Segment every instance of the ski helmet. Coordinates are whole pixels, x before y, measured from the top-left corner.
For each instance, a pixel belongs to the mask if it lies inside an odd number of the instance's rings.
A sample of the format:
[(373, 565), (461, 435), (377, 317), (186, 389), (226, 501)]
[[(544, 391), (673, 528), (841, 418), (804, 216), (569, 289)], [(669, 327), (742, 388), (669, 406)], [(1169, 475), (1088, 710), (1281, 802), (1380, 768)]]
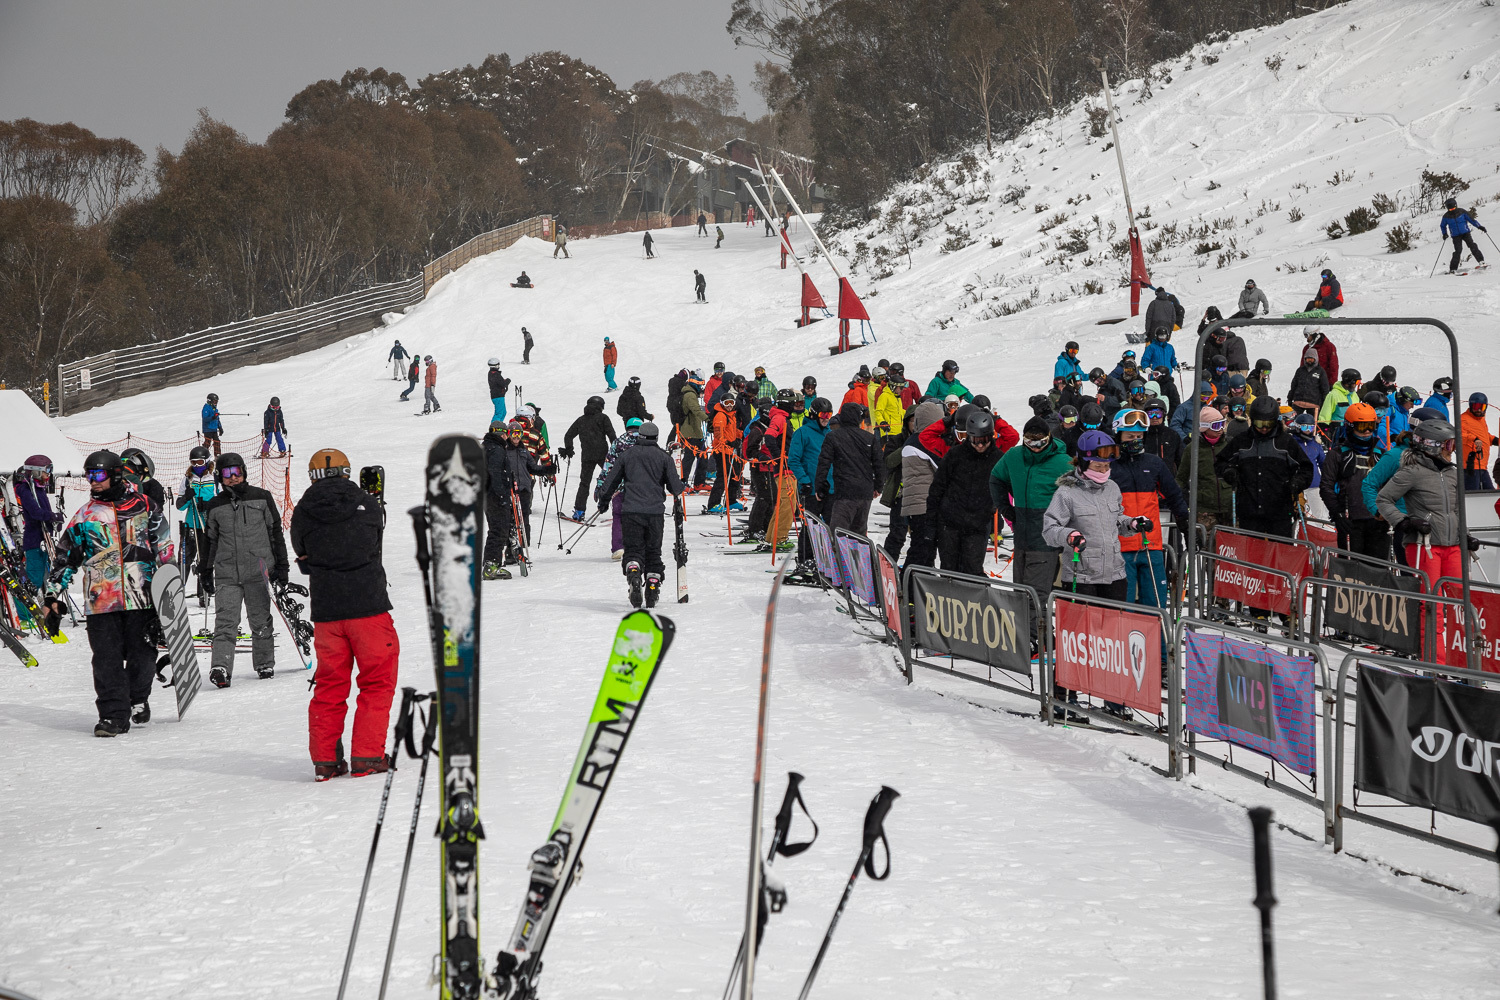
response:
[(53, 470), (53, 463), (48, 456), (40, 454), (28, 456), (17, 471), (18, 478), (23, 477), (33, 479), (46, 479), (51, 477)]
[(870, 379), (871, 375), (870, 369), (865, 365), (861, 365), (856, 374), (855, 379), (867, 381)]
[(1064, 351), (1066, 353), (1075, 353), (1079, 350), (1079, 346), (1078, 342), (1070, 340), (1065, 344)]
[(1378, 390), (1373, 390), (1362, 396), (1362, 402), (1377, 410), (1388, 407), (1389, 405), (1389, 398), (1387, 394)]
[(1450, 395), (1453, 390), (1453, 379), (1447, 375), (1434, 380), (1432, 385), (1433, 391), (1438, 394), (1445, 395)]
[(1107, 377), (1107, 374), (1102, 367), (1096, 367), (1090, 370), (1088, 376), (1090, 381), (1101, 381)]
[(1098, 429), (1106, 418), (1103, 410), (1097, 403), (1089, 402), (1084, 404), (1079, 414), (1080, 423), (1087, 430)]
[(1456, 435), (1452, 424), (1440, 418), (1424, 420), (1412, 432), (1412, 445), (1420, 452), (1434, 458), (1441, 459), (1445, 458), (1445, 454), (1453, 449)]
[(890, 377), (900, 380), (904, 377), (904, 365), (899, 362), (893, 362), (888, 367), (888, 372)]
[(154, 463), (146, 453), (139, 448), (131, 447), (120, 453), (121, 460), (128, 478), (137, 482), (143, 478), (150, 478), (154, 473)]
[(1058, 415), (1061, 422), (1064, 427), (1072, 427), (1079, 419), (1079, 413), (1077, 408), (1071, 405), (1064, 405), (1058, 411)]
[(1341, 372), (1340, 383), (1347, 389), (1353, 389), (1362, 379), (1361, 373), (1357, 369), (1347, 368)]
[(1116, 413), (1111, 427), (1116, 435), (1128, 431), (1139, 431), (1143, 432), (1148, 429), (1148, 419), (1143, 409), (1123, 408)]
[(1409, 386), (1404, 386), (1397, 390), (1396, 397), (1398, 401), (1404, 401), (1411, 405), (1420, 402), (1421, 398), (1420, 392), (1413, 387)]
[[(87, 457), (84, 463), (85, 474), (91, 483), (107, 481), (114, 485), (118, 485), (123, 477), (124, 470), (120, 456), (109, 450), (100, 450), (92, 453)], [(95, 473), (106, 473), (102, 477), (96, 478)]]
[(993, 411), (988, 396), (980, 394), (973, 397), (971, 401), (974, 406), (986, 411)]
[(775, 398), (775, 405), (784, 409), (790, 408), (796, 400), (798, 395), (795, 391), (788, 388), (779, 389)]
[[(310, 481), (336, 477), (349, 478), (351, 471), (349, 459), (341, 450), (326, 448), (315, 453), (309, 461), (308, 472)], [(221, 458), (220, 465), (225, 464)]]
[(957, 362), (951, 359), (948, 359), (943, 362), (941, 370), (945, 373), (950, 372), (956, 374), (959, 370), (959, 366)]
[(827, 399), (823, 397), (816, 397), (811, 405), (810, 411), (815, 414), (832, 414), (833, 410), (831, 402)]
[(211, 465), (209, 448), (200, 445), (191, 449), (189, 456), (189, 462), (191, 466), (204, 465)]
[(207, 402), (216, 404), (219, 400), (218, 394), (214, 393), (207, 393)]
[(872, 373), (872, 378), (877, 382), (885, 382), (888, 377), (888, 370), (882, 366), (877, 366)]
[(816, 390), (817, 384), (817, 379), (810, 375), (803, 378), (802, 383), (803, 390), (811, 389)]
[(238, 470), (238, 474), (243, 478), (246, 474), (246, 468), (243, 458), (237, 453), (227, 452), (220, 455), (216, 464), (215, 479), (221, 483), (224, 475), (232, 470)]
[(628, 432), (636, 432), (643, 425), (644, 421), (637, 417), (632, 417), (627, 419), (625, 425)]
[(1305, 412), (1297, 415), (1291, 425), (1291, 429), (1300, 436), (1311, 438), (1316, 434), (1317, 429), (1315, 420), (1311, 414)]
[(962, 403), (955, 411), (953, 415), (952, 426), (956, 434), (966, 434), (968, 421), (971, 414), (982, 411), (971, 403)]
[(501, 363), (500, 359), (496, 357), (489, 358), (487, 363), (489, 367), (498, 367)]
[(1451, 196), (1445, 199), (1444, 204), (1445, 208), (1450, 209), (1456, 209), (1458, 205), (1456, 198)]
[(1118, 454), (1118, 447), (1112, 438), (1102, 431), (1090, 430), (1084, 432), (1079, 438), (1076, 446), (1077, 454), (1075, 464), (1081, 469), (1091, 462), (1113, 463)]
[(971, 445), (983, 443), (985, 447), (994, 442), (995, 432), (994, 417), (983, 409), (977, 409), (967, 417), (966, 431)]
[(586, 406), (602, 410), (605, 404), (604, 399), (597, 395), (593, 395), (587, 401)]
[(726, 369), (725, 363), (721, 361), (714, 363), (713, 370), (715, 374), (723, 374)]
[(1394, 366), (1386, 365), (1381, 368), (1377, 378), (1383, 382), (1390, 384), (1395, 384), (1397, 377), (1397, 372)]
[(1280, 405), (1274, 398), (1266, 396), (1256, 398), (1249, 408), (1249, 413), (1253, 430), (1264, 435), (1273, 434), (1280, 426)]
[(1170, 340), (1170, 332), (1168, 328), (1164, 326), (1157, 326), (1153, 331), (1152, 335), (1154, 340), (1165, 343)]
[(1373, 436), (1378, 418), (1373, 406), (1366, 402), (1351, 404), (1344, 412), (1344, 421), (1346, 426), (1356, 439), (1368, 442)]
[(641, 424), (637, 433), (640, 438), (646, 440), (655, 441), (659, 435), (659, 430), (656, 424), (648, 421)]

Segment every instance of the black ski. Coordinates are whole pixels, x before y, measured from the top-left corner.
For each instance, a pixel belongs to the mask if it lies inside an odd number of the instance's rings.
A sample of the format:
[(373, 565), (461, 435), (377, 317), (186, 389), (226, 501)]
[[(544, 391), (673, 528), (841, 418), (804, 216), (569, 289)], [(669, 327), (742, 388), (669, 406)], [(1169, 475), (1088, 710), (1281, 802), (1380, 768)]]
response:
[(684, 536), (685, 501), (679, 495), (674, 502), (675, 541), (673, 550), (677, 571), (677, 603), (685, 603), (689, 602), (689, 593), (686, 568), (688, 557), (688, 551)]
[(437, 438), (429, 452), (426, 470), (426, 505), (412, 510), (417, 540), (417, 560), (423, 576), (441, 708), (439, 751), (442, 779), (438, 836), (441, 842), (442, 868), (440, 890), (442, 936), (436, 971), (442, 1000), (476, 1000), (481, 994), (484, 979), (479, 940), (478, 843), (484, 836), (478, 813), (478, 754), (480, 570), (483, 535), (481, 508), (486, 487), (486, 467), (480, 442), (466, 435)]

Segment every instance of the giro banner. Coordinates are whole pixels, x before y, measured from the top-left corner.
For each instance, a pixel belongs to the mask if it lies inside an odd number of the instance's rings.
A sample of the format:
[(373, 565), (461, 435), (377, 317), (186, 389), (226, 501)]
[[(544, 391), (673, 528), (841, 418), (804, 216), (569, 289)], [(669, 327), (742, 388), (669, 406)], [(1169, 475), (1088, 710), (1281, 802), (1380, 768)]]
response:
[(880, 582), (881, 602), (887, 626), (898, 641), (905, 639), (905, 629), (906, 609), (899, 583), (899, 574), (893, 561), (883, 547), (876, 547), (875, 551), (878, 563)]
[(1317, 771), (1314, 732), (1314, 683), (1312, 659), (1292, 657), (1260, 645), (1189, 630), (1187, 634), (1184, 663), (1187, 728), (1210, 738), (1223, 740), (1270, 757), (1292, 770), (1309, 776)]
[[(1500, 642), (1490, 626), (1492, 622), (1500, 629), (1500, 593), (1471, 584), (1470, 603), (1477, 618), (1483, 644), (1479, 662), (1481, 670), (1500, 673)], [(1460, 620), (1458, 628), (1448, 628), (1442, 634), (1447, 656), (1440, 656), (1439, 661), (1451, 666), (1467, 667), (1464, 623)], [(1454, 580), (1444, 580), (1439, 588), (1444, 597), (1462, 597), (1462, 583)], [(1445, 609), (1450, 622), (1456, 617), (1454, 608)]]
[(835, 543), (842, 558), (847, 587), (852, 594), (871, 607), (879, 607), (879, 597), (876, 590), (873, 544), (867, 537), (840, 531), (835, 531)]
[(1159, 617), (1128, 612), (1113, 608), (1060, 599), (1054, 602), (1056, 646), (1056, 680), (1058, 685), (1087, 693), (1155, 715), (1161, 714), (1161, 625)]
[(1390, 797), (1402, 802), (1485, 824), (1500, 816), (1500, 692), (1431, 677), (1421, 677), (1359, 664), (1354, 788)]
[[(1375, 594), (1344, 588), (1331, 587), (1326, 590), (1323, 612), (1323, 625), (1346, 632), (1386, 648), (1417, 656), (1421, 655), (1421, 601), (1384, 594)], [(1414, 593), (1420, 593), (1419, 579), (1407, 574), (1399, 574), (1356, 560), (1339, 557), (1330, 552), (1326, 554), (1325, 576), (1333, 580)]]
[(1252, 608), (1290, 614), (1296, 584), (1312, 572), (1312, 551), (1305, 546), (1242, 534), (1226, 528), (1216, 528), (1213, 537), (1217, 554), (1261, 566), (1290, 575), (1292, 582), (1290, 589), (1284, 576), (1226, 563), (1214, 562), (1213, 597), (1240, 602)]
[(819, 572), (830, 585), (841, 589), (846, 585), (834, 548), (832, 537), (826, 524), (814, 515), (804, 514), (805, 526), (811, 541), (815, 564)]
[(1030, 676), (1031, 670), (1030, 637), (1034, 634), (1030, 600), (1025, 593), (989, 586), (979, 581), (912, 572), (910, 579), (916, 610), (915, 640), (918, 645), (930, 651), (978, 662)]

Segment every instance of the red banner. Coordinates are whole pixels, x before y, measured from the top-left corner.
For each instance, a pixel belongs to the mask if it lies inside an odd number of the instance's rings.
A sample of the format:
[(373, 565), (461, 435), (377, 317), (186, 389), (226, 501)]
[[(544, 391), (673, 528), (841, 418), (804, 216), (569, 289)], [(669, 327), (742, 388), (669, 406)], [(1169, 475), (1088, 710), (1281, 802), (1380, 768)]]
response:
[(1139, 314), (1140, 291), (1143, 284), (1149, 284), (1149, 276), (1138, 231), (1132, 226), (1128, 234), (1131, 262), (1130, 278), (1131, 294), (1131, 317)]
[(890, 557), (882, 546), (875, 546), (881, 586), (880, 594), (888, 627), (898, 640), (904, 638), (904, 620), (907, 612), (901, 593), (898, 574), (895, 566)]
[[(1500, 642), (1496, 638), (1496, 630), (1490, 629), (1489, 623), (1494, 621), (1500, 630), (1500, 594), (1471, 584), (1471, 605), (1477, 618), (1483, 643), (1479, 666), (1483, 671), (1500, 673)], [(1468, 665), (1465, 652), (1464, 623), (1460, 620), (1459, 627), (1446, 629), (1442, 634), (1446, 657), (1440, 656), (1439, 661), (1451, 666), (1464, 667)], [(1462, 584), (1449, 581), (1441, 585), (1442, 596), (1458, 598), (1462, 596)], [(1448, 620), (1458, 617), (1458, 609), (1451, 606), (1444, 609)]]
[(1060, 599), (1055, 602), (1057, 684), (1155, 715), (1162, 714), (1161, 687), (1161, 621), (1157, 616), (1131, 613), (1117, 609)]
[(1338, 548), (1338, 543), (1336, 530), (1318, 523), (1301, 520), (1295, 527), (1294, 533), (1297, 538), (1309, 541), (1320, 547), (1329, 549)]
[(1241, 534), (1225, 528), (1216, 528), (1213, 537), (1219, 555), (1266, 567), (1290, 575), (1292, 581), (1290, 589), (1285, 577), (1215, 560), (1213, 597), (1238, 601), (1253, 608), (1291, 615), (1293, 594), (1298, 582), (1311, 574), (1312, 551), (1305, 546)]

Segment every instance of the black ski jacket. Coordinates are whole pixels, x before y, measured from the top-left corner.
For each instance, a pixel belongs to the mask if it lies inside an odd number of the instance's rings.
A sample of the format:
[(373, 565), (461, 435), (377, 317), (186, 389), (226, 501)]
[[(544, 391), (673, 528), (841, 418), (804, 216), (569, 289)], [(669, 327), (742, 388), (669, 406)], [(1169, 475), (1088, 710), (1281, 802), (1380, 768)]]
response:
[(530, 494), (533, 488), (533, 476), (555, 474), (555, 466), (549, 462), (540, 461), (523, 446), (512, 446), (507, 438), (488, 432), (483, 439), (488, 475), (488, 493), (503, 503), (509, 503), (512, 485), (519, 494)]
[(622, 391), (617, 403), (617, 412), (623, 421), (635, 416), (643, 421), (651, 420), (651, 417), (647, 410), (643, 395), (638, 387), (627, 385)]
[(488, 373), (488, 386), (491, 400), (506, 396), (512, 381), (504, 377), (498, 369), (490, 369)]
[(392, 609), (381, 557), (383, 520), (378, 502), (348, 479), (336, 477), (314, 481), (301, 497), (292, 514), (291, 539), (299, 570), (309, 577), (310, 619), (315, 623), (372, 617)]
[(637, 439), (637, 443), (619, 456), (599, 488), (598, 495), (606, 498), (599, 505), (599, 511), (606, 509), (615, 491), (623, 487), (621, 513), (662, 515), (665, 511), (664, 488), (675, 496), (682, 493), (683, 485), (672, 458), (652, 440)]
[(1184, 448), (1182, 437), (1164, 422), (1162, 425), (1148, 428), (1143, 437), (1147, 453), (1155, 455), (1164, 461), (1170, 469), (1174, 470), (1178, 467)]
[(831, 491), (842, 498), (873, 497), (883, 484), (886, 473), (883, 450), (876, 436), (859, 427), (861, 406), (851, 403), (840, 409), (838, 426), (833, 428), (824, 439), (813, 481), (815, 493), (827, 497)]
[(1320, 366), (1299, 365), (1292, 377), (1287, 396), (1288, 401), (1312, 403), (1319, 408), (1331, 388), (1326, 374)]
[(989, 487), (989, 480), (993, 467), (1000, 457), (999, 449), (993, 444), (981, 454), (965, 441), (951, 448), (939, 464), (928, 492), (928, 513), (937, 512), (940, 525), (961, 533), (989, 532), (992, 528), (995, 506)]
[(579, 441), (583, 463), (602, 464), (607, 455), (608, 447), (616, 438), (611, 419), (603, 412), (604, 402), (598, 397), (592, 397), (586, 405), (584, 413), (572, 423), (565, 435), (564, 450), (571, 452), (575, 437)]
[(1297, 495), (1311, 485), (1313, 474), (1312, 463), (1303, 449), (1284, 428), (1278, 428), (1272, 436), (1263, 436), (1252, 431), (1235, 436), (1215, 458), (1215, 473), (1234, 488), (1238, 515), (1255, 517), (1284, 517), (1290, 514)]

